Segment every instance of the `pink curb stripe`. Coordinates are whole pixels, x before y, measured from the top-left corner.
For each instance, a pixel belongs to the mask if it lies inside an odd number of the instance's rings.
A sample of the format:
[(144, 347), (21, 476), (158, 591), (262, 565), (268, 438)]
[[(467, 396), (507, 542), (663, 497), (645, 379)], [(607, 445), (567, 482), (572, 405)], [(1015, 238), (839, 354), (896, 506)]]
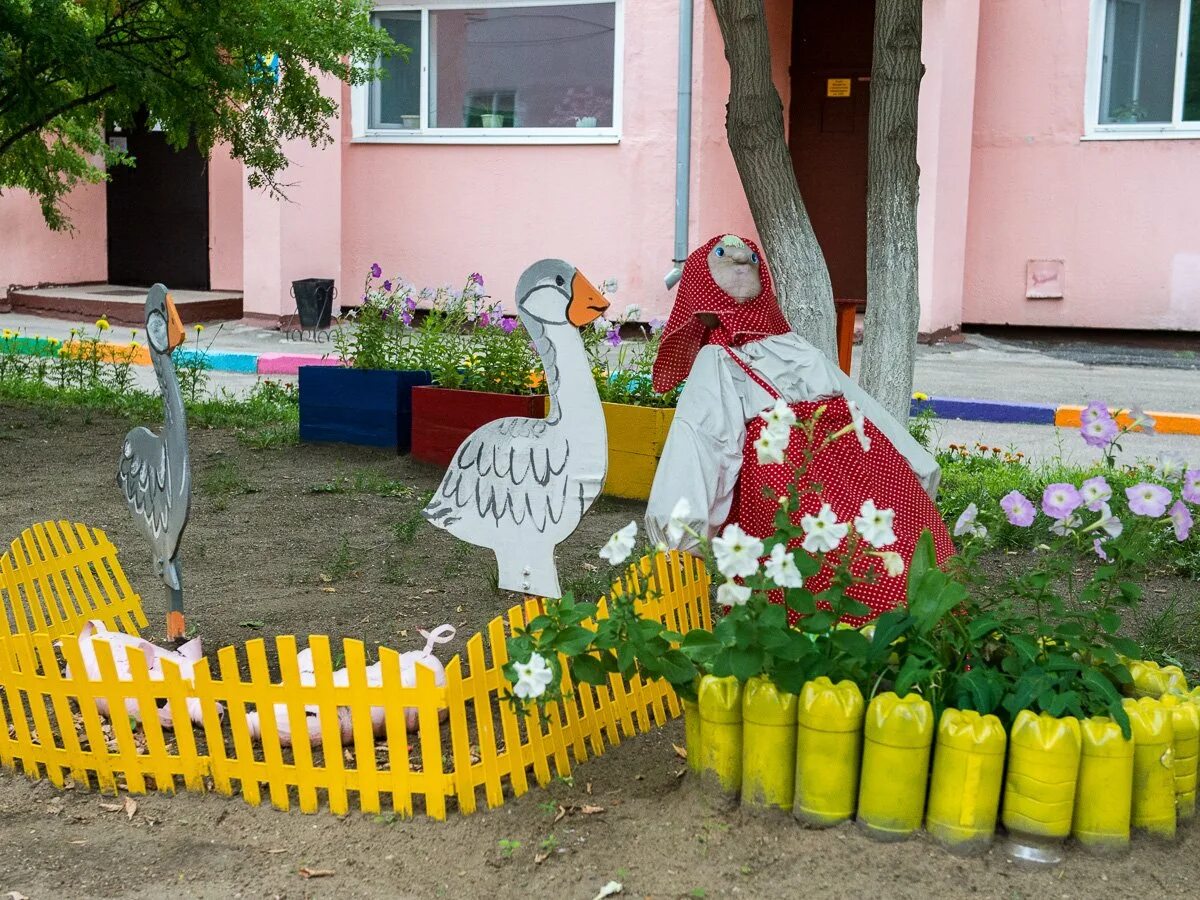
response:
[(341, 366), (340, 360), (332, 358), (323, 358), (309, 355), (295, 354), (266, 353), (259, 355), (257, 367), (258, 375), (296, 375), (300, 366)]

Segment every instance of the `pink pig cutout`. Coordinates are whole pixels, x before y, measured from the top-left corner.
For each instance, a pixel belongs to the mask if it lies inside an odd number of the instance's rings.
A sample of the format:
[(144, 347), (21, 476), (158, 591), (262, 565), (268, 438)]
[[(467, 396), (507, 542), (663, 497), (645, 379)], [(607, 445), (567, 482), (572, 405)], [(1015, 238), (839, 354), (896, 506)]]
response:
[[(150, 680), (160, 682), (164, 680), (163, 662), (177, 666), (181, 680), (190, 685), (194, 684), (194, 666), (203, 656), (201, 640), (196, 638), (173, 651), (153, 644), (143, 638), (107, 629), (99, 620), (89, 620), (78, 634), (79, 647), (88, 681), (100, 682), (101, 675), (95, 649), (95, 642), (105, 642), (110, 648), (118, 680), (126, 682), (132, 681), (130, 655), (140, 652), (144, 655)], [(198, 724), (202, 722), (202, 704), (198, 698), (189, 696), (185, 700), (189, 721)], [(155, 711), (163, 728), (173, 729), (174, 725), (171, 704), (166, 703)], [(126, 714), (139, 723), (143, 720), (138, 700), (130, 698), (125, 701)], [(96, 706), (101, 715), (111, 717), (108, 700), (97, 697)], [(71, 679), (70, 666), (65, 666), (64, 678)], [(218, 718), (223, 714), (222, 704), (216, 704)]]
[[(403, 687), (416, 687), (416, 666), (421, 665), (433, 673), (437, 685), (442, 686), (445, 682), (444, 666), (433, 654), (434, 645), (450, 642), (456, 635), (455, 627), (447, 623), (430, 632), (420, 631), (421, 636), (427, 638), (424, 649), (400, 654), (400, 682)], [(274, 713), (282, 747), (291, 746), (293, 737), (290, 719), (286, 705), (276, 703)], [(305, 707), (306, 726), (311, 746), (320, 746), (322, 741), (319, 707), (310, 704)], [(315, 686), (316, 682), (311, 649), (307, 648), (297, 654), (300, 685)], [(338, 726), (342, 745), (353, 743), (353, 723), (350, 707), (342, 706), (338, 708)], [(370, 711), (373, 736), (380, 738), (386, 735), (385, 712), (383, 706), (373, 706)], [(383, 683), (382, 662), (365, 667), (366, 682), (369, 687), (381, 687)], [(261, 723), (258, 712), (247, 712), (247, 723), (253, 740), (261, 739)], [(405, 709), (406, 731), (415, 732), (418, 726), (418, 711), (414, 706)], [(335, 686), (346, 687), (351, 683), (346, 667), (333, 671), (332, 680)], [(439, 720), (444, 721), (449, 711), (443, 708), (439, 713)]]

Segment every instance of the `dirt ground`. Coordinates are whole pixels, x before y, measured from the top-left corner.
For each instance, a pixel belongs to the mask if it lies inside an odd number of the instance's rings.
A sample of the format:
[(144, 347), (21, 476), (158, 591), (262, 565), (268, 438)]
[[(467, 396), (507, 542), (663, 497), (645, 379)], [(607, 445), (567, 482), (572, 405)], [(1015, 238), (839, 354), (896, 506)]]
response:
[[(1029, 871), (1012, 863), (1000, 849), (970, 860), (951, 856), (923, 838), (891, 845), (875, 843), (849, 825), (828, 831), (807, 831), (788, 819), (760, 819), (715, 809), (697, 791), (672, 746), (684, 742), (678, 721), (576, 768), (572, 782), (559, 780), (492, 811), (440, 821), (284, 813), (217, 796), (140, 796), (132, 818), (109, 799), (81, 789), (64, 792), (0, 769), (0, 898), (321, 896), (593, 898), (609, 880), (624, 884), (623, 896), (652, 897), (1066, 897), (1193, 896), (1200, 827), (1185, 828), (1174, 845), (1139, 839), (1126, 857), (1098, 860), (1074, 851), (1058, 869)], [(183, 554), (189, 622), (210, 649), (258, 636), (319, 633), (407, 650), (418, 644), (417, 630), (450, 621), (459, 631), (450, 651), (514, 601), (492, 588), (493, 562), (485, 551), (464, 546), (418, 519), (424, 494), (436, 486), (440, 473), (405, 458), (355, 448), (314, 446), (262, 451), (244, 448), (229, 431), (197, 431), (192, 434), (196, 494)], [(164, 601), (114, 483), (116, 454), (129, 423), (85, 414), (0, 407), (0, 536), (7, 541), (35, 521), (65, 517), (107, 530), (136, 589), (143, 593), (152, 638), (161, 638)], [(602, 500), (559, 553), (564, 585), (591, 596), (602, 591), (607, 574), (594, 553), (610, 532), (641, 515), (641, 505)], [(1175, 581), (1160, 589), (1196, 593), (1196, 584)], [(604, 811), (556, 818), (559, 807)], [(306, 879), (301, 868), (333, 873)]]

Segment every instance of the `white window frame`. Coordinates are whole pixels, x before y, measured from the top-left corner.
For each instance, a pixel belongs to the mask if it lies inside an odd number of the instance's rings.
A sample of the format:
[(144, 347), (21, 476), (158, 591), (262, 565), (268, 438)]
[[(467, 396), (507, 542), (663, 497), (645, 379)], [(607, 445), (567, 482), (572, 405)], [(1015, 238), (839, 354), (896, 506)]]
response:
[(1191, 10), (1191, 0), (1179, 0), (1180, 11), (1176, 52), (1175, 77), (1171, 123), (1103, 123), (1099, 122), (1103, 83), (1103, 61), (1105, 48), (1107, 0), (1092, 0), (1090, 10), (1087, 74), (1086, 79), (1083, 140), (1144, 140), (1167, 139), (1200, 139), (1200, 121), (1185, 122), (1182, 118)]
[(411, 130), (369, 127), (371, 98), (370, 84), (354, 85), (351, 90), (352, 141), (363, 143), (536, 145), (617, 144), (620, 140), (622, 120), (625, 0), (607, 0), (614, 3), (614, 49), (612, 126), (589, 128), (566, 127), (484, 128), (429, 128), (430, 46), (430, 11), (488, 8), (509, 8), (595, 4), (603, 0), (441, 0), (426, 0), (422, 3), (376, 3), (372, 12), (421, 12), (421, 57), (420, 128)]

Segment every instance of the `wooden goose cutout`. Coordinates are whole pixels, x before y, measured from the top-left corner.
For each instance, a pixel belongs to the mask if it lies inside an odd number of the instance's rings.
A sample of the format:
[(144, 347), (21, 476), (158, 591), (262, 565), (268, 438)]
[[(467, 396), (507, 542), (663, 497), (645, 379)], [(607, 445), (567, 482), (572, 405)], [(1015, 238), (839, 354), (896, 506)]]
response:
[(171, 353), (186, 337), (176, 309), (165, 287), (156, 283), (149, 291), (145, 305), (145, 325), (150, 354), (164, 404), (164, 427), (161, 437), (144, 427), (133, 428), (125, 437), (118, 467), (117, 480), (136, 525), (153, 548), (156, 574), (164, 581), (168, 598), (167, 635), (172, 642), (183, 638), (185, 630), (183, 610), (181, 572), (178, 549), (189, 516), (191, 479), (185, 411)]
[(601, 316), (609, 304), (570, 263), (551, 259), (535, 263), (522, 274), (516, 292), (518, 312), (544, 365), (550, 404), (547, 419), (511, 417), (493, 421), (476, 430), (458, 449), (437, 492), (423, 513), (430, 522), (466, 542), (492, 549), (497, 557), (500, 588), (543, 597), (561, 597), (554, 548), (574, 531), (600, 492), (607, 472), (607, 433), (600, 400), (578, 329)]

